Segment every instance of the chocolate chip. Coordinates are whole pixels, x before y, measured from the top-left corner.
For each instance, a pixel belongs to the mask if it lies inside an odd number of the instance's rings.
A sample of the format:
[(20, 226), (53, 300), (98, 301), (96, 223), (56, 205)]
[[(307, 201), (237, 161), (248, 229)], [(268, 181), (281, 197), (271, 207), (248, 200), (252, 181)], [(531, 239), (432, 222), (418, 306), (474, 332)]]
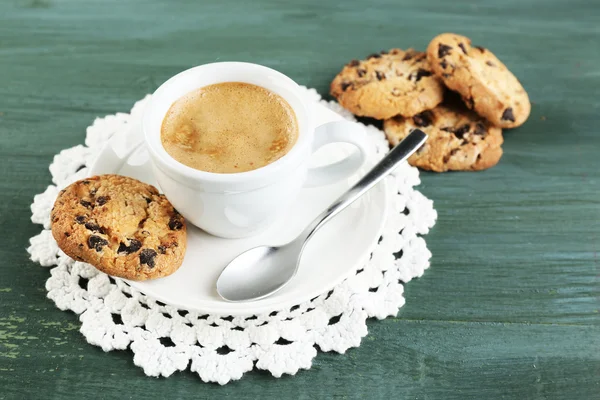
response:
[(361, 63), (357, 60), (351, 60), (348, 64), (348, 66), (353, 67), (357, 66)]
[(76, 215), (75, 221), (79, 224), (84, 224), (85, 220), (86, 220), (86, 216), (82, 215), (78, 215), (77, 217)]
[(512, 122), (516, 121), (515, 120), (512, 108), (511, 109), (510, 107), (505, 110), (504, 111), (501, 117), (501, 120), (507, 120)]
[(107, 203), (110, 198), (109, 196), (101, 196), (97, 198), (96, 203), (101, 206)]
[(181, 230), (183, 226), (183, 223), (180, 218), (176, 215), (175, 215), (170, 218), (168, 225), (171, 230)]
[(97, 250), (95, 251), (100, 252), (104, 246), (108, 245), (108, 241), (98, 236), (92, 235), (88, 238), (88, 239), (87, 243), (89, 248), (92, 249)]
[(388, 54), (388, 51), (384, 50), (381, 50), (380, 53), (382, 55)]
[(412, 73), (409, 77), (409, 79), (413, 79), (417, 82), (420, 81), (421, 78), (431, 76), (432, 74), (432, 72), (426, 70), (421, 68), (419, 68), (416, 72)]
[(145, 200), (147, 204), (151, 203), (152, 201), (152, 199), (147, 197), (144, 197)]
[(142, 244), (139, 240), (135, 239), (128, 239), (129, 241), (129, 246), (126, 245), (122, 242), (121, 242), (117, 251), (117, 253), (124, 253), (129, 254), (133, 253), (137, 251), (141, 248)]
[(80, 204), (85, 207), (89, 209), (93, 208), (92, 207), (92, 204), (88, 201), (82, 199), (81, 201), (80, 199)]
[(490, 61), (486, 61), (486, 64), (491, 67), (495, 67), (495, 64), (494, 63)]
[(167, 247), (163, 245), (159, 245), (158, 247), (158, 251), (162, 254), (165, 254), (166, 252)]
[(448, 65), (445, 59), (444, 59), (440, 62), (440, 66), (445, 69), (445, 67), (446, 69)]
[(65, 237), (70, 237), (70, 233), (66, 232), (64, 234)]
[(484, 125), (482, 123), (478, 123), (475, 125), (475, 129), (474, 134), (483, 136), (486, 134), (486, 130)]
[(458, 147), (457, 149), (453, 149), (450, 153), (450, 156), (452, 156), (456, 154), (459, 150)]
[(448, 78), (452, 75), (448, 73), (445, 73), (441, 75), (445, 78)]
[(357, 71), (358, 77), (362, 77), (366, 74), (366, 70), (362, 69), (357, 69)]
[(87, 185), (91, 182), (89, 180), (85, 180), (81, 182), (84, 184)]
[(376, 76), (379, 81), (386, 79), (385, 73), (378, 71), (376, 71)]
[(438, 47), (438, 57), (441, 58), (451, 53), (452, 47), (444, 44), (440, 43)]
[(83, 225), (87, 228), (86, 229), (103, 234), (105, 233), (104, 229), (97, 224), (91, 222), (88, 222)]
[(470, 129), (470, 124), (466, 124), (460, 127), (455, 130), (454, 131), (455, 136), (459, 138), (463, 138), (464, 134), (468, 132)]
[(459, 43), (458, 46), (460, 47), (464, 54), (468, 54), (467, 50), (466, 49), (466, 48), (463, 43)]
[(433, 114), (431, 111), (428, 110), (414, 116), (413, 117), (413, 121), (416, 126), (421, 127), (426, 127), (432, 124)]
[(155, 267), (155, 257), (157, 256), (157, 252), (155, 250), (151, 249), (143, 249), (140, 253), (139, 257), (141, 265), (145, 264), (149, 267), (151, 268)]
[(480, 46), (475, 47), (482, 53), (486, 52), (485, 51), (485, 48), (484, 48)]
[(415, 56), (416, 52), (414, 52), (410, 51), (412, 52), (407, 52), (402, 59), (402, 61), (406, 61), (411, 59)]
[(415, 62), (420, 61), (426, 58), (426, 54), (424, 53), (418, 53), (415, 58)]
[(341, 85), (341, 90), (343, 91), (347, 91), (345, 90), (352, 86), (352, 83), (346, 82), (342, 82)]
[(376, 58), (380, 58), (381, 56), (380, 54), (374, 53), (372, 54), (370, 54), (367, 58), (367, 59)]

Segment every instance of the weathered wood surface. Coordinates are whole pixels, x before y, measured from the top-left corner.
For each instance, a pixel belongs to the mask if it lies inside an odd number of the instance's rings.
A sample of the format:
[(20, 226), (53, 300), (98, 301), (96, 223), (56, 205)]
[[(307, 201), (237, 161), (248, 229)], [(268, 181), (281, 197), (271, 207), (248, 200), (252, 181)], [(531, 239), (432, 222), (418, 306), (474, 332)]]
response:
[[(206, 398), (214, 396), (263, 398), (558, 399), (600, 399), (600, 268), (597, 255), (600, 245), (599, 115), (600, 75), (600, 3), (588, 0), (482, 1), (385, 0), (229, 2), (163, 1), (7, 0), (0, 2), (0, 296), (0, 399), (43, 398)], [(369, 322), (369, 335), (360, 347), (343, 354), (319, 354), (311, 370), (277, 380), (257, 371), (226, 387), (203, 383), (189, 371), (164, 380), (145, 377), (127, 352), (106, 353), (88, 344), (78, 332), (77, 316), (57, 310), (44, 294), (48, 271), (27, 260), (28, 239), (40, 230), (29, 222), (31, 198), (51, 182), (47, 167), (57, 151), (83, 142), (85, 128), (98, 115), (128, 110), (132, 104), (173, 74), (191, 66), (216, 60), (243, 60), (269, 65), (325, 95), (330, 80), (345, 62), (388, 47), (424, 48), (436, 32), (456, 31), (493, 50), (520, 78), (534, 102), (531, 118), (523, 128), (505, 132), (505, 155), (497, 168), (481, 173), (422, 174), (422, 191), (435, 201), (440, 221), (426, 239), (433, 254), (432, 267), (423, 277), (406, 285), (407, 303), (396, 318)]]

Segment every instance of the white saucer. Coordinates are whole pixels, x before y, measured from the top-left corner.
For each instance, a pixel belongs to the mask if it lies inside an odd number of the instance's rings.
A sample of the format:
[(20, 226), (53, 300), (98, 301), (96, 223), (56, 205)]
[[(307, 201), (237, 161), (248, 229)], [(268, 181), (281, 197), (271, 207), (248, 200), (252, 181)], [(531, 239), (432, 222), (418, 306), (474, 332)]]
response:
[[(233, 303), (223, 300), (216, 292), (215, 283), (221, 271), (230, 260), (247, 249), (264, 244), (281, 244), (293, 239), (315, 217), (362, 175), (363, 171), (355, 177), (332, 185), (303, 190), (285, 218), (258, 236), (244, 239), (224, 239), (212, 236), (188, 223), (187, 249), (184, 261), (179, 270), (169, 277), (150, 281), (126, 281), (130, 286), (155, 299), (178, 308), (209, 314), (226, 315), (253, 315), (292, 307), (328, 291), (356, 271), (366, 262), (380, 235), (386, 218), (387, 199), (384, 181), (378, 185), (321, 229), (309, 243), (303, 255), (298, 273), (292, 281), (280, 291), (267, 298), (251, 302)], [(115, 164), (113, 173), (129, 176), (159, 187), (146, 163), (147, 157), (146, 150), (142, 149), (132, 155), (124, 165)], [(327, 147), (313, 156), (315, 164), (326, 164), (337, 160), (345, 155), (349, 149), (344, 145)], [(338, 114), (315, 102), (316, 124), (343, 119)], [(98, 159), (95, 163), (107, 161)]]

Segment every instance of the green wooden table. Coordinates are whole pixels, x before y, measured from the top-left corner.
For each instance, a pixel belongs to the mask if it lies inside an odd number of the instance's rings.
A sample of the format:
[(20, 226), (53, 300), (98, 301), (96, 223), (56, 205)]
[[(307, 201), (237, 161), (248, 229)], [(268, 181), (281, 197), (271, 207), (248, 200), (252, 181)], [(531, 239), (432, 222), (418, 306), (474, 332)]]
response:
[[(0, 10), (0, 399), (45, 398), (206, 398), (210, 397), (456, 399), (600, 399), (600, 268), (597, 253), (600, 248), (600, 116), (600, 3), (590, 0), (433, 1), (429, 0), (324, 1), (209, 1), (2, 0)], [(264, 372), (250, 372), (241, 380), (223, 387), (203, 383), (189, 371), (164, 379), (147, 378), (126, 351), (107, 353), (84, 342), (76, 315), (59, 311), (47, 297), (44, 284), (50, 273), (27, 259), (28, 239), (40, 230), (29, 221), (32, 197), (51, 183), (47, 167), (57, 151), (83, 142), (85, 128), (96, 116), (128, 110), (132, 104), (172, 75), (191, 66), (217, 60), (241, 60), (265, 64), (326, 95), (329, 82), (346, 61), (383, 49), (412, 46), (423, 49), (436, 33), (456, 31), (491, 49), (519, 76), (534, 103), (530, 120), (520, 129), (505, 132), (504, 157), (496, 168), (480, 173), (422, 174), (422, 192), (434, 200), (440, 219), (426, 239), (433, 254), (431, 270), (405, 287), (407, 302), (396, 318), (369, 322), (369, 333), (360, 347), (343, 354), (319, 354), (310, 370), (276, 380)]]

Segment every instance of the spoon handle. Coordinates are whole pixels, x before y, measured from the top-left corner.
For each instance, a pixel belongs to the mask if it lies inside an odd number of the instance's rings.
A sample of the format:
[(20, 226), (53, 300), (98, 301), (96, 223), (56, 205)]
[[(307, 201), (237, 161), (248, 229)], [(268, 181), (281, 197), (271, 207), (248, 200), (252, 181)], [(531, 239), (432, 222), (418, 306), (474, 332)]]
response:
[(352, 187), (348, 191), (343, 194), (312, 222), (299, 237), (300, 240), (305, 241), (309, 239), (319, 228), (344, 209), (374, 186), (394, 170), (397, 165), (411, 156), (414, 152), (420, 148), (427, 139), (427, 135), (419, 129), (415, 129), (403, 140), (396, 146), (376, 165)]

